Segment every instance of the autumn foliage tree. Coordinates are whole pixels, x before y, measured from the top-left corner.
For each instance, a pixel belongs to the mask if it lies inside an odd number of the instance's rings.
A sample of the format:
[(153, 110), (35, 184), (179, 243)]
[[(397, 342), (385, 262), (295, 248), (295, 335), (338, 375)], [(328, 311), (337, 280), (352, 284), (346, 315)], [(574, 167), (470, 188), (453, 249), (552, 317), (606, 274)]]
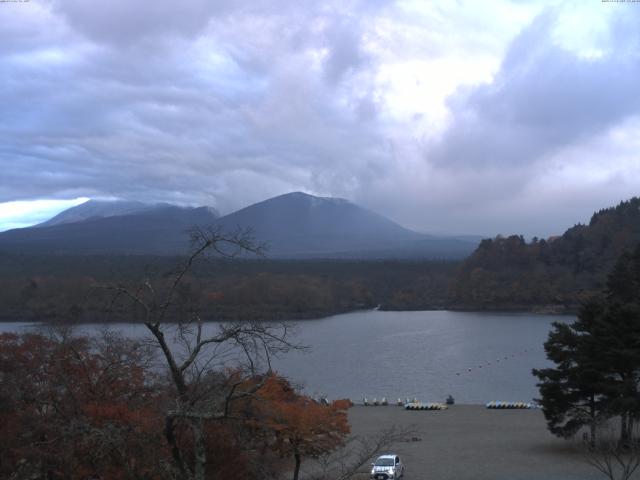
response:
[[(175, 406), (173, 387), (154, 360), (156, 356), (145, 342), (131, 340), (109, 332), (93, 337), (63, 333), (48, 332), (39, 334), (0, 334), (0, 478), (15, 480), (76, 480), (99, 479), (128, 480), (172, 480), (176, 478), (172, 446), (166, 439), (167, 415)], [(258, 399), (264, 380), (259, 377), (247, 381), (243, 371), (222, 371), (215, 375), (207, 371), (193, 389), (193, 394), (203, 396), (190, 407), (205, 415), (207, 403), (217, 403), (229, 389), (248, 402), (228, 405), (227, 411), (221, 410), (224, 420), (203, 422), (203, 447), (207, 453), (203, 467), (206, 478), (222, 478), (235, 480), (270, 477), (275, 471), (266, 459), (274, 449), (257, 453), (255, 431), (258, 425), (252, 402)], [(189, 424), (177, 421), (171, 432), (182, 456), (192, 468), (198, 446)]]
[(269, 442), (270, 448), (283, 458), (290, 458), (294, 459), (293, 480), (298, 480), (302, 460), (307, 457), (314, 458), (332, 451), (341, 446), (350, 432), (347, 415), (351, 403), (347, 400), (338, 400), (327, 404), (318, 402), (295, 391), (286, 379), (272, 374), (259, 391), (253, 403), (254, 416), (255, 420), (254, 425)]
[(109, 334), (96, 338), (69, 335), (1, 334), (0, 339), (0, 423), (2, 427), (0, 438), (0, 474), (1, 478), (85, 479), (95, 476), (116, 479), (160, 479), (161, 427), (158, 405), (160, 394), (155, 387), (154, 376), (147, 366), (147, 351), (141, 344)]

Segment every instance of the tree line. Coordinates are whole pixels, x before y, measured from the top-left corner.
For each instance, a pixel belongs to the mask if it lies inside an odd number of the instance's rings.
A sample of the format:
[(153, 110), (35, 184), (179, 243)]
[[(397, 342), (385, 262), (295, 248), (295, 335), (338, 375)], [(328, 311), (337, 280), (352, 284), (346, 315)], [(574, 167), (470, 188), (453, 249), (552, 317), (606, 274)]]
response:
[(594, 213), (588, 225), (579, 224), (567, 230), (563, 235), (546, 239), (533, 238), (529, 243), (520, 234), (483, 240), (475, 252), (463, 262), (451, 286), (450, 303), (460, 308), (509, 309), (535, 309), (574, 312), (588, 299), (605, 288), (607, 275), (621, 254), (633, 248), (640, 242), (640, 198), (633, 198), (610, 208)]
[[(198, 305), (202, 315), (209, 319), (238, 321), (316, 318), (338, 313), (380, 306), (385, 309), (413, 310), (443, 307), (447, 304), (448, 286), (458, 264), (447, 262), (423, 261), (288, 260), (248, 259), (230, 259), (219, 258), (198, 259), (180, 286), (180, 301)], [(133, 287), (141, 276), (155, 277), (159, 283), (171, 282), (170, 272), (175, 264), (185, 260), (178, 257), (107, 256), (75, 256), (52, 255), (30, 256), (0, 254), (0, 319), (77, 323), (115, 321), (140, 321), (139, 316), (127, 306), (119, 305), (119, 309), (106, 312), (104, 306), (109, 304), (109, 293), (100, 286), (118, 281)]]

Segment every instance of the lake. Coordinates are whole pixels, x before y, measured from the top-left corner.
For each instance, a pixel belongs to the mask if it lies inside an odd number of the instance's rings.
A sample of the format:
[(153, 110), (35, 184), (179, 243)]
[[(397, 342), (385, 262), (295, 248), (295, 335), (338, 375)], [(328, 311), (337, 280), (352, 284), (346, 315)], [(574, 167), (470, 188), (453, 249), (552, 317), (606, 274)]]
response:
[[(295, 340), (310, 347), (306, 352), (293, 352), (274, 362), (275, 369), (304, 387), (306, 392), (314, 396), (324, 395), (330, 398), (350, 398), (359, 403), (365, 395), (368, 399), (386, 397), (393, 400), (415, 397), (422, 401), (443, 401), (449, 393), (460, 403), (484, 403), (491, 400), (530, 401), (538, 395), (531, 369), (547, 366), (543, 345), (553, 321), (570, 322), (574, 317), (528, 314), (437, 311), (403, 312), (363, 311), (296, 323)], [(134, 337), (145, 333), (143, 325), (117, 324), (112, 327)], [(33, 328), (33, 323), (0, 323), (0, 331), (25, 331)], [(83, 325), (81, 331), (90, 332), (102, 327), (98, 325)]]

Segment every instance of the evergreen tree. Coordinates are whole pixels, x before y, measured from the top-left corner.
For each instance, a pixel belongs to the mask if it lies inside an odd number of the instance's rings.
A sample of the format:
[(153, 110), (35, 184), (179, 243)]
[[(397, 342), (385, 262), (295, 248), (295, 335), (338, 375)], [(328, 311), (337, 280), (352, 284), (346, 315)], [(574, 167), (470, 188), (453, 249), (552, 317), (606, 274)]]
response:
[(572, 437), (580, 428), (590, 425), (591, 443), (595, 443), (596, 425), (600, 419), (619, 416), (621, 420), (620, 441), (625, 444), (629, 441), (634, 421), (640, 417), (640, 246), (631, 254), (625, 254), (620, 257), (608, 279), (606, 295), (589, 301), (582, 307), (575, 322), (569, 325), (556, 322), (544, 347), (548, 357), (556, 367), (532, 371), (540, 380), (539, 386), (543, 411), (551, 432), (562, 437)]
[(539, 378), (540, 400), (549, 430), (556, 435), (566, 438), (572, 437), (577, 431), (586, 426), (590, 427), (590, 440), (593, 445), (596, 439), (596, 425), (607, 409), (604, 392), (605, 377), (602, 372), (597, 343), (591, 341), (590, 332), (595, 320), (604, 307), (600, 301), (594, 300), (585, 305), (581, 311), (578, 320), (571, 325), (555, 322), (544, 347), (548, 358), (557, 365), (553, 368), (534, 370), (533, 374)]
[(634, 252), (623, 254), (618, 261), (608, 279), (607, 286), (606, 309), (599, 320), (595, 334), (597, 342), (605, 347), (602, 351), (602, 358), (608, 367), (608, 383), (609, 409), (612, 414), (619, 415), (621, 419), (621, 443), (628, 443), (635, 420), (640, 417), (640, 245)]

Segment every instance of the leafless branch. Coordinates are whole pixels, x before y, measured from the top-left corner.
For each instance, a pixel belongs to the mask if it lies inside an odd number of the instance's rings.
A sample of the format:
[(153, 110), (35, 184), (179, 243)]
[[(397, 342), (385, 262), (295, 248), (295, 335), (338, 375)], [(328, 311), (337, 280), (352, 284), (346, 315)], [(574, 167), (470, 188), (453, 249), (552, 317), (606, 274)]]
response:
[(640, 440), (636, 435), (628, 442), (622, 445), (612, 429), (609, 428), (599, 434), (599, 438), (594, 446), (589, 442), (584, 442), (580, 446), (584, 461), (600, 472), (607, 478), (611, 480), (629, 480), (634, 473), (640, 466)]
[[(169, 313), (177, 305), (181, 288), (199, 260), (211, 253), (218, 257), (233, 258), (244, 253), (263, 255), (264, 246), (255, 244), (249, 231), (241, 230), (229, 235), (216, 227), (205, 229), (197, 227), (191, 230), (191, 252), (182, 265), (170, 274), (170, 279), (163, 289), (156, 288), (149, 279), (145, 279), (139, 287), (131, 289), (123, 285), (108, 287), (114, 292), (112, 308), (118, 298), (124, 298), (144, 311), (144, 324), (160, 350), (176, 392), (175, 406), (167, 412), (165, 420), (165, 436), (175, 464), (177, 477), (187, 480), (204, 480), (206, 459), (204, 432), (204, 422), (231, 418), (233, 402), (253, 397), (263, 385), (267, 377), (259, 374), (263, 362), (271, 372), (271, 358), (300, 347), (289, 340), (289, 327), (284, 324), (245, 323), (237, 322), (218, 325), (216, 332), (207, 330), (199, 313), (191, 308), (186, 316), (178, 317), (174, 324), (168, 323)], [(190, 429), (193, 442), (193, 458), (187, 461), (177, 432), (180, 426)], [(222, 366), (230, 357), (235, 360), (235, 374), (225, 380), (225, 372), (213, 370), (213, 366)], [(181, 346), (182, 352), (175, 352), (176, 344)], [(174, 330), (174, 338), (166, 335)]]
[(369, 462), (376, 456), (389, 449), (398, 443), (404, 441), (411, 441), (418, 433), (414, 427), (402, 428), (394, 426), (381, 431), (376, 435), (368, 437), (360, 436), (353, 436), (349, 438), (343, 447), (311, 461), (307, 467), (305, 477), (309, 480), (348, 480), (361, 473), (366, 472)]

